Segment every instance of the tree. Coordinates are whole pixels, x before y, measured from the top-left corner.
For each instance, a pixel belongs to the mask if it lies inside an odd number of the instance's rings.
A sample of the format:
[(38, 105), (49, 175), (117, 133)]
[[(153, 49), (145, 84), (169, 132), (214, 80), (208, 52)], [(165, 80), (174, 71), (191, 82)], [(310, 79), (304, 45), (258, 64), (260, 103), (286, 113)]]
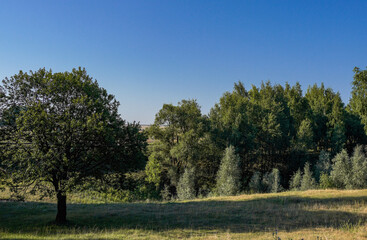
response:
[[(218, 102), (211, 110), (209, 115), (210, 129), (210, 139), (212, 152), (218, 152), (217, 149), (222, 154), (226, 147), (233, 146), (240, 158), (240, 163), (242, 172), (241, 175), (244, 176), (253, 172), (248, 170), (250, 170), (252, 164), (251, 157), (247, 157), (254, 150), (254, 138), (256, 135), (256, 130), (253, 123), (258, 120), (249, 118), (257, 112), (254, 108), (255, 106), (249, 102), (249, 95), (241, 82), (239, 82), (234, 84), (234, 88), (233, 92), (225, 92)], [(220, 160), (212, 156), (210, 160), (216, 164), (216, 173), (220, 163)]]
[(290, 110), (287, 103), (287, 99), (285, 95), (283, 87), (279, 85), (272, 86), (269, 81), (265, 83), (262, 83), (260, 88), (253, 87), (249, 92), (250, 102), (252, 105), (250, 115), (249, 113), (250, 121), (256, 130), (254, 140), (255, 145), (254, 152), (257, 156), (259, 162), (258, 165), (262, 165), (261, 167), (263, 171), (271, 171), (276, 166), (284, 164), (285, 163), (279, 161), (285, 159), (289, 151), (291, 140), (291, 123)]
[(312, 171), (310, 169), (310, 164), (307, 162), (304, 167), (304, 171), (302, 177), (301, 183), (300, 190), (303, 190), (301, 191), (312, 189), (316, 187), (316, 184), (315, 180), (312, 175)]
[(306, 151), (312, 147), (313, 141), (313, 133), (311, 121), (308, 119), (304, 119), (301, 123), (297, 133), (297, 147), (301, 150)]
[[(200, 108), (196, 100), (183, 100), (176, 106), (169, 104), (164, 104), (161, 110), (156, 114), (155, 123), (147, 130), (149, 135), (156, 140), (149, 147), (149, 160), (148, 164), (149, 168), (145, 168), (150, 181), (156, 178), (156, 184), (162, 188), (164, 185), (168, 185), (172, 196), (176, 195), (179, 178), (184, 172), (185, 168), (196, 168), (197, 172), (200, 172), (197, 177), (198, 182), (203, 183), (202, 179), (208, 179), (207, 175), (213, 172), (212, 167), (208, 164), (203, 164), (210, 155), (207, 150), (211, 145), (207, 143), (205, 133), (207, 128), (206, 119), (202, 116)], [(212, 178), (215, 178), (215, 174)]]
[(300, 190), (302, 178), (302, 174), (300, 169), (298, 169), (293, 175), (291, 178), (289, 185), (290, 185), (290, 189), (293, 190)]
[(20, 106), (21, 111), (16, 115), (16, 131), (11, 134), (9, 151), (11, 152), (11, 157), (5, 160), (7, 170), (12, 173), (13, 181), (20, 186), (31, 186), (35, 189), (45, 189), (49, 191), (51, 185), (57, 198), (57, 210), (56, 223), (66, 223), (66, 195), (69, 190), (91, 178), (102, 178), (107, 174), (115, 172), (122, 173), (127, 171), (143, 160), (142, 152), (146, 144), (146, 137), (139, 130), (139, 125), (126, 123), (117, 112), (119, 104), (112, 95), (108, 94), (106, 90), (100, 87), (97, 82), (87, 75), (85, 69), (78, 68), (70, 72), (56, 73), (42, 69), (35, 72), (25, 73), (21, 71), (16, 75), (3, 79), (3, 86), (6, 96), (2, 104), (8, 109)]
[(294, 127), (294, 130), (297, 131), (300, 126), (302, 121), (304, 120), (307, 115), (309, 111), (309, 107), (308, 103), (306, 99), (303, 95), (300, 83), (298, 82), (293, 86), (292, 87), (287, 83), (286, 82), (284, 93), (287, 99), (288, 104)]
[(326, 189), (333, 188), (334, 186), (334, 184), (329, 174), (324, 172), (322, 172), (320, 176), (319, 185), (321, 189)]
[(351, 182), (352, 166), (351, 161), (346, 150), (343, 149), (342, 151), (335, 156), (332, 160), (333, 163), (332, 168), (330, 175), (333, 182), (337, 188), (351, 188)]
[(282, 186), (280, 184), (280, 174), (278, 169), (274, 168), (271, 172), (268, 172), (263, 175), (262, 184), (263, 191), (267, 192), (276, 193), (281, 191), (282, 190)]
[(353, 149), (359, 144), (363, 144), (362, 145), (367, 143), (367, 136), (365, 131), (364, 130), (364, 126), (361, 121), (361, 117), (357, 114), (352, 112), (351, 111), (349, 106), (347, 109), (345, 121), (346, 134), (346, 139), (345, 148), (347, 149), (348, 153), (352, 153)]
[(153, 152), (149, 157), (149, 159), (146, 165), (145, 170), (147, 176), (146, 179), (149, 183), (153, 183), (158, 189), (159, 186), (161, 181), (162, 167), (159, 160), (159, 156), (157, 156), (157, 153)]
[(324, 173), (329, 174), (331, 169), (330, 158), (330, 153), (323, 150), (320, 153), (319, 158), (316, 164), (316, 168), (315, 172), (316, 178), (318, 181), (323, 172)]
[(282, 190), (282, 186), (280, 184), (281, 179), (280, 177), (280, 173), (278, 169), (274, 168), (271, 173), (272, 179), (271, 192), (274, 193), (280, 192)]
[(252, 176), (249, 183), (249, 189), (251, 193), (258, 193), (262, 191), (261, 175), (260, 172), (256, 171)]
[(334, 155), (342, 149), (345, 139), (345, 118), (346, 112), (339, 93), (335, 93), (331, 88), (325, 88), (323, 82), (319, 88), (316, 84), (311, 87), (309, 87), (305, 96), (309, 104), (311, 111), (311, 115), (310, 119), (313, 125), (314, 135), (313, 139), (315, 147), (319, 150), (327, 150), (331, 148), (331, 151)]
[(180, 200), (193, 199), (195, 196), (194, 179), (195, 181), (195, 170), (192, 168), (186, 168), (180, 179), (178, 183), (177, 190), (177, 195)]
[(351, 179), (351, 187), (354, 189), (359, 189), (366, 188), (367, 184), (367, 159), (365, 154), (361, 145), (359, 145), (355, 147), (353, 154), (351, 157), (352, 170)]
[(220, 165), (217, 176), (217, 191), (219, 195), (229, 196), (230, 195), (234, 195), (238, 193), (240, 189), (240, 175), (239, 162), (240, 160), (238, 155), (236, 155), (234, 147), (231, 146), (226, 149)]
[(252, 150), (253, 146), (254, 130), (249, 118), (251, 114), (252, 104), (249, 103), (249, 96), (242, 83), (239, 82), (234, 84), (234, 89), (232, 93), (228, 92), (224, 93), (219, 102), (211, 110), (209, 116), (212, 129), (211, 128), (213, 137), (217, 143), (223, 149), (227, 146), (231, 145), (238, 149), (240, 157)]
[(360, 70), (359, 68), (355, 67), (353, 71), (355, 73), (353, 82), (352, 83), (352, 90), (351, 94), (352, 96), (349, 103), (350, 108), (352, 112), (358, 114), (361, 118), (361, 120), (364, 125), (365, 132), (367, 133), (367, 79), (367, 70)]

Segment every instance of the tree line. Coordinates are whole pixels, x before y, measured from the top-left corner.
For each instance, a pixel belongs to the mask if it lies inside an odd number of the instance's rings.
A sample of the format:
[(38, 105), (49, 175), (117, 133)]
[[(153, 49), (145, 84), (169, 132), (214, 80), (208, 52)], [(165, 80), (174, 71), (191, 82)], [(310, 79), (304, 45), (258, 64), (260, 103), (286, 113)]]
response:
[[(361, 146), (367, 144), (367, 71), (355, 67), (350, 102), (345, 106), (339, 94), (321, 84), (310, 86), (304, 94), (300, 84), (273, 85), (269, 82), (246, 89), (242, 82), (235, 83), (233, 91), (224, 93), (207, 115), (203, 114), (196, 100), (182, 100), (176, 105), (165, 103), (156, 115), (154, 125), (141, 132), (139, 124), (125, 122), (117, 111), (119, 103), (81, 68), (58, 74), (44, 69), (27, 73), (22, 72), (2, 81), (0, 88), (0, 163), (1, 185), (6, 185), (15, 193), (25, 188), (43, 195), (56, 195), (58, 206), (57, 223), (66, 222), (66, 196), (70, 191), (91, 189), (114, 194), (130, 200), (157, 199), (188, 199), (213, 195), (233, 195), (242, 192), (277, 192), (285, 189), (302, 190), (319, 187), (328, 188), (361, 188), (366, 186), (367, 180), (366, 150)], [(146, 141), (148, 137), (154, 140), (149, 146)]]
[[(176, 105), (164, 104), (161, 110), (156, 114), (155, 123), (147, 131), (149, 136), (157, 141), (148, 146), (148, 161), (145, 169), (148, 181), (155, 184), (159, 189), (165, 189), (173, 199), (178, 196), (182, 185), (180, 179), (190, 172), (196, 172), (190, 178), (193, 182), (193, 196), (204, 196), (210, 194), (221, 194), (224, 190), (218, 185), (218, 181), (233, 181), (232, 187), (238, 190), (227, 190), (231, 193), (243, 191), (268, 192), (282, 189), (299, 188), (290, 186), (291, 178), (304, 167), (304, 190), (308, 184), (306, 179), (316, 174), (320, 155), (328, 154), (328, 164), (332, 166), (332, 159), (343, 150), (350, 155), (357, 146), (366, 144), (367, 88), (367, 71), (355, 68), (350, 102), (346, 106), (342, 101), (339, 93), (327, 88), (323, 84), (310, 86), (304, 95), (299, 82), (292, 86), (288, 83), (283, 86), (266, 82), (247, 90), (242, 82), (235, 83), (233, 91), (224, 93), (217, 104), (211, 109), (209, 115), (203, 115), (196, 100), (183, 100)], [(230, 155), (235, 159), (227, 167), (226, 174), (221, 167)], [(227, 177), (232, 174), (233, 180)], [(326, 174), (331, 172), (324, 169)]]

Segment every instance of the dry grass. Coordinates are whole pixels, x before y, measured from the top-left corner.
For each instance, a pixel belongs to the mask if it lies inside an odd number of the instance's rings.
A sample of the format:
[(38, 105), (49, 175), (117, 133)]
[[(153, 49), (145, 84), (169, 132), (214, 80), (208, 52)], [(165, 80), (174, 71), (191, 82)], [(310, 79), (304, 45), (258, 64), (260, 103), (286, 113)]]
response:
[(273, 234), (277, 229), (277, 236), (284, 239), (367, 239), (367, 190), (340, 191), (336, 190), (316, 190), (303, 192), (287, 192), (276, 194), (259, 194), (209, 198), (190, 201), (154, 203), (108, 204), (68, 204), (68, 218), (71, 223), (67, 226), (55, 226), (50, 223), (56, 214), (55, 203), (27, 202), (0, 202), (0, 238), (5, 239), (274, 239)]

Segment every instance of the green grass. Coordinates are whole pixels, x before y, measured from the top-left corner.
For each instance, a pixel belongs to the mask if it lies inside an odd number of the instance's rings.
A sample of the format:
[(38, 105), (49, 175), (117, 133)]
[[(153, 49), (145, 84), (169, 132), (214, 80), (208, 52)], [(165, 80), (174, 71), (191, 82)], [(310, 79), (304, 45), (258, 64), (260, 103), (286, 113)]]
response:
[(0, 202), (0, 239), (274, 239), (273, 234), (277, 229), (277, 236), (283, 239), (344, 239), (367, 239), (367, 190), (342, 191), (332, 190), (318, 190), (302, 192), (287, 192), (276, 194), (259, 194), (210, 198), (191, 201), (156, 203), (128, 203), (82, 204), (74, 203), (68, 205), (68, 218), (70, 222), (67, 226), (57, 226), (52, 224), (56, 211), (56, 204), (48, 202)]

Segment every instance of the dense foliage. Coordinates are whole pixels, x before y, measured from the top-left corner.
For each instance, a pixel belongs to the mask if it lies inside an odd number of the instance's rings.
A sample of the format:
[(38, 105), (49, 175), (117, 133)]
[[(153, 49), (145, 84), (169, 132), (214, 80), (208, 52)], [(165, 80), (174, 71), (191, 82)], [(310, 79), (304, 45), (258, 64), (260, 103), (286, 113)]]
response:
[[(202, 114), (196, 100), (183, 100), (177, 106), (167, 104), (157, 113), (155, 123), (147, 132), (154, 141), (149, 147), (149, 161), (146, 169), (147, 179), (162, 190), (164, 185), (172, 196), (176, 195), (177, 182), (187, 166), (196, 168), (195, 189), (196, 196), (209, 193), (218, 194), (222, 164), (221, 156), (226, 155), (229, 146), (238, 157), (238, 176), (235, 184), (242, 187), (237, 191), (264, 192), (276, 192), (285, 188), (303, 190), (317, 188), (322, 181), (323, 187), (362, 187), (366, 182), (363, 175), (365, 160), (355, 157), (348, 166), (337, 159), (352, 154), (357, 145), (363, 145), (367, 143), (364, 119), (367, 113), (362, 107), (367, 104), (365, 89), (367, 85), (366, 70), (362, 71), (356, 67), (350, 105), (345, 106), (339, 94), (321, 84), (310, 86), (304, 95), (299, 83), (283, 86), (266, 82), (259, 87), (253, 86), (248, 91), (242, 82), (235, 83), (233, 91), (224, 93), (207, 116)], [(358, 176), (345, 176), (338, 173), (340, 164), (340, 171), (348, 171), (342, 167), (349, 167), (351, 172), (358, 172)], [(344, 176), (355, 183), (344, 185)], [(232, 177), (226, 174), (227, 179)]]
[(56, 194), (58, 202), (58, 210), (56, 222), (61, 223), (66, 221), (66, 193), (84, 182), (103, 178), (113, 173), (121, 174), (137, 167), (144, 157), (142, 152), (146, 144), (146, 139), (143, 134), (139, 133), (139, 126), (135, 123), (129, 124), (122, 120), (117, 111), (119, 104), (114, 97), (89, 77), (84, 69), (78, 68), (71, 72), (55, 73), (41, 69), (35, 72), (25, 73), (21, 72), (3, 81), (1, 104), (2, 108), (2, 130), (7, 131), (1, 150), (9, 155), (2, 162), (10, 179), (9, 185), (14, 189), (28, 187), (49, 194)]
[[(15, 190), (24, 180), (37, 190), (41, 183), (48, 181), (54, 186), (53, 191), (63, 196), (81, 183), (91, 189), (118, 195), (130, 200), (157, 199), (188, 199), (210, 195), (231, 195), (243, 192), (278, 192), (285, 189), (304, 190), (319, 188), (341, 188), (354, 189), (367, 187), (367, 159), (366, 155), (367, 133), (367, 71), (355, 68), (351, 100), (347, 106), (343, 103), (339, 94), (321, 84), (310, 86), (304, 95), (300, 84), (273, 85), (269, 82), (262, 83), (259, 87), (252, 86), (248, 91), (242, 82), (235, 83), (233, 92), (225, 92), (207, 115), (202, 114), (197, 100), (183, 100), (176, 105), (165, 103), (156, 115), (154, 124), (145, 131), (139, 131), (139, 124), (129, 124), (122, 120), (117, 112), (118, 102), (80, 69), (75, 69), (70, 73), (53, 73), (42, 69), (34, 73), (21, 73), (3, 81), (0, 91), (0, 147), (0, 173)], [(151, 141), (145, 152), (146, 134)], [(98, 179), (104, 179), (96, 184)]]

